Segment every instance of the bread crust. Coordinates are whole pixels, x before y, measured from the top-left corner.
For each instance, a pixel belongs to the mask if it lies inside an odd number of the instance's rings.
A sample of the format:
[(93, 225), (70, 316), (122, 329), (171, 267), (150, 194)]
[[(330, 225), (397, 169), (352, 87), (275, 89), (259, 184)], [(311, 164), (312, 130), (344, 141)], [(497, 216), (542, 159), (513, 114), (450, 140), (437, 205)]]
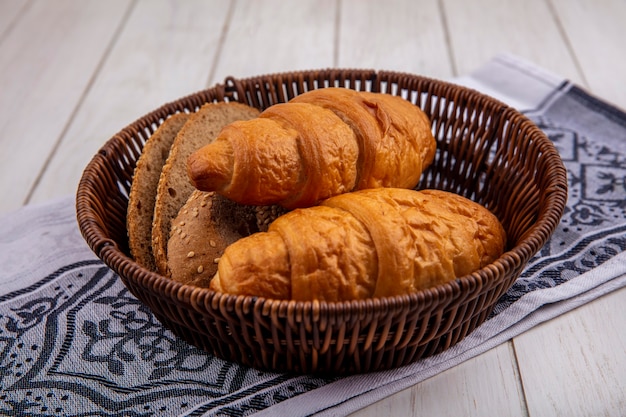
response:
[(129, 196), (127, 219), (127, 228), (131, 254), (139, 264), (152, 271), (156, 271), (156, 265), (152, 251), (151, 239), (153, 216), (160, 174), (169, 154), (170, 149), (178, 133), (189, 118), (189, 114), (183, 113), (177, 113), (164, 120), (164, 122), (146, 142), (135, 168)]
[(160, 175), (157, 191), (151, 237), (152, 250), (157, 270), (161, 275), (170, 276), (167, 264), (167, 246), (172, 222), (195, 188), (190, 182), (186, 172), (187, 159), (193, 152), (214, 140), (223, 127), (235, 121), (253, 118), (259, 114), (258, 110), (244, 104), (233, 102), (222, 102), (204, 104), (197, 112), (191, 115), (174, 140), (169, 155)]
[(278, 207), (248, 206), (238, 204), (214, 192), (205, 192), (194, 190), (173, 221), (167, 249), (167, 262), (171, 275), (171, 279), (184, 283), (207, 288), (211, 280), (217, 272), (217, 264), (226, 247), (242, 238), (260, 232), (267, 231), (269, 223), (285, 212)]
[(274, 105), (266, 109), (255, 119), (234, 124), (223, 130), (215, 141), (193, 153), (188, 162), (188, 174), (196, 188), (207, 191), (215, 191), (241, 204), (260, 205), (278, 204), (289, 209), (314, 205), (331, 196), (363, 188), (384, 187), (412, 188), (416, 186), (422, 173), (434, 158), (436, 143), (427, 117), (418, 107), (399, 97), (385, 94), (363, 93), (343, 88), (324, 88), (301, 94), (289, 102)]
[(435, 190), (418, 191), (392, 188), (380, 188), (357, 191), (329, 198), (319, 206), (295, 210), (280, 217), (273, 222), (266, 233), (258, 233), (231, 244), (220, 258), (217, 273), (210, 286), (214, 290), (234, 294), (300, 300), (340, 301), (407, 294), (450, 281), (473, 272), (492, 262), (502, 254), (506, 245), (505, 231), (499, 221), (490, 211), (478, 204), (456, 194)]

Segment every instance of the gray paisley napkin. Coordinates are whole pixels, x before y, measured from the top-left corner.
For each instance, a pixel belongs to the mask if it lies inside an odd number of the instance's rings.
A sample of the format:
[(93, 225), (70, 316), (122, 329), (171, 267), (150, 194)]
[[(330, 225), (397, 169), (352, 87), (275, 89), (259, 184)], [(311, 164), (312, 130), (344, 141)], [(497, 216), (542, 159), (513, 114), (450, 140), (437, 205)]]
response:
[(588, 94), (578, 87), (512, 56), (499, 56), (471, 75), (455, 80), (516, 106), (536, 122), (557, 146), (568, 170), (570, 195), (566, 211), (558, 230), (501, 300), (488, 320), (459, 344), (438, 355), (404, 367), (383, 372), (340, 378), (330, 378), (262, 372), (218, 359), (174, 337), (127, 291), (118, 277), (93, 255), (78, 232), (71, 196), (37, 206), (29, 206), (0, 218), (0, 415), (124, 416), (285, 415), (341, 415), (354, 411), (478, 355), (532, 327), (626, 284), (626, 113)]

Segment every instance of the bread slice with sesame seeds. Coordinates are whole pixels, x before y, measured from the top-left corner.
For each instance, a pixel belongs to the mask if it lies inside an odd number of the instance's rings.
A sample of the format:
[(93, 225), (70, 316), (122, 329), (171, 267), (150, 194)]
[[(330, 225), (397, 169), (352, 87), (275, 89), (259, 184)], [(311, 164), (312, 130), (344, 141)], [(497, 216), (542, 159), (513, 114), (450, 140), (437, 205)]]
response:
[(251, 206), (241, 205), (213, 192), (205, 192), (194, 190), (173, 221), (167, 249), (167, 263), (172, 279), (183, 283), (204, 287), (208, 287), (210, 281), (217, 271), (217, 264), (226, 247), (236, 241), (253, 233), (267, 231), (268, 225), (286, 210), (278, 206)]
[(167, 247), (172, 221), (195, 189), (187, 176), (187, 160), (189, 155), (201, 147), (214, 141), (217, 136), (224, 126), (238, 120), (247, 120), (257, 117), (259, 113), (257, 109), (240, 103), (230, 102), (204, 104), (197, 112), (191, 115), (178, 134), (172, 145), (169, 155), (160, 175), (157, 191), (151, 237), (152, 250), (157, 270), (161, 275), (170, 276), (167, 265)]
[(217, 261), (227, 246), (239, 239), (257, 231), (256, 218), (253, 210), (248, 206), (241, 206), (213, 192), (194, 191), (173, 221), (167, 249), (167, 262), (171, 278), (182, 283), (206, 287), (217, 270)]
[(152, 271), (156, 271), (156, 266), (152, 251), (151, 240), (154, 209), (160, 174), (169, 154), (174, 139), (190, 116), (186, 113), (177, 113), (166, 119), (156, 131), (150, 137), (146, 142), (136, 165), (130, 190), (127, 217), (127, 227), (130, 251), (132, 256), (139, 264)]

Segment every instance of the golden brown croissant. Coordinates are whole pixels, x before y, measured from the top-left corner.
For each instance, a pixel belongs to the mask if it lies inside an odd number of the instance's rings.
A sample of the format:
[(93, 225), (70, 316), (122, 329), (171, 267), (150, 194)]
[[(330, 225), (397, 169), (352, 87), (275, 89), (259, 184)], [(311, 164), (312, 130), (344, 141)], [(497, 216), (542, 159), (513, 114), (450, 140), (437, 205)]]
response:
[(307, 207), (331, 196), (354, 190), (379, 187), (413, 188), (417, 183), (422, 172), (433, 161), (436, 145), (427, 116), (415, 105), (399, 97), (377, 93), (358, 92), (343, 88), (323, 88), (300, 95), (288, 102), (268, 107), (257, 119), (233, 123), (222, 130), (215, 142), (198, 150), (188, 159), (188, 174), (195, 187), (204, 191), (215, 191), (241, 204), (256, 205), (279, 204), (286, 208)]
[(218, 264), (218, 272), (210, 283), (210, 288), (219, 292), (279, 299), (339, 301), (405, 294), (437, 285), (470, 273), (488, 264), (501, 255), (505, 246), (505, 232), (496, 217), (484, 207), (456, 194), (433, 190), (416, 191), (404, 189), (378, 188), (343, 194), (327, 199), (319, 206), (294, 210), (276, 219), (265, 233), (257, 233), (238, 241), (227, 247)]

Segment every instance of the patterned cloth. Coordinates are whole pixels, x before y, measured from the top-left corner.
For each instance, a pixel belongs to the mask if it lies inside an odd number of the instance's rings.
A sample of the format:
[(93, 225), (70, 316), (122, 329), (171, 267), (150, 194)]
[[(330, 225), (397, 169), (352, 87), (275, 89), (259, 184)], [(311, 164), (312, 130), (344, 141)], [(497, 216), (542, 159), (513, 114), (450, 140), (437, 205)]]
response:
[(534, 326), (626, 284), (626, 114), (584, 92), (580, 88), (512, 57), (502, 56), (458, 82), (486, 92), (521, 109), (543, 129), (558, 148), (568, 169), (570, 193), (567, 209), (558, 230), (499, 303), (490, 318), (464, 340), (447, 351), (405, 367), (377, 373), (340, 378), (325, 378), (261, 372), (218, 359), (176, 338), (156, 321), (151, 312), (130, 294), (116, 275), (93, 255), (78, 232), (72, 198), (66, 198), (36, 206), (29, 206), (0, 218), (0, 414), (13, 415), (118, 416), (291, 415), (343, 415), (403, 389), (484, 352)]

